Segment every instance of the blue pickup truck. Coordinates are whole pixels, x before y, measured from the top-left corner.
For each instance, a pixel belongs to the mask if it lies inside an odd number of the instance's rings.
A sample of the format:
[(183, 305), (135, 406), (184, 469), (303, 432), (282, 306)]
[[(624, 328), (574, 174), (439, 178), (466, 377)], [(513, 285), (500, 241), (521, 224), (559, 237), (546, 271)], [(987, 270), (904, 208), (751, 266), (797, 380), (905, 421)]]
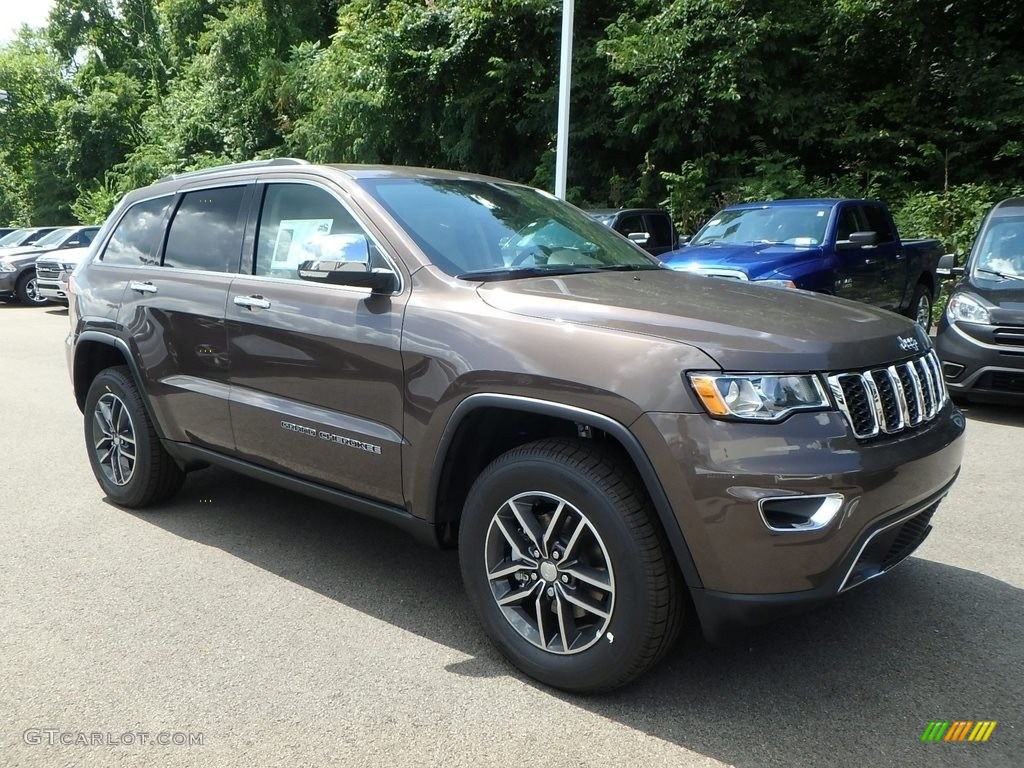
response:
[(939, 240), (901, 240), (886, 205), (877, 201), (848, 199), (801, 199), (731, 205), (713, 216), (685, 246), (659, 256), (663, 263), (671, 268), (726, 278), (757, 281), (840, 296), (898, 312), (917, 320), (926, 330), (930, 328), (932, 303), (940, 288), (936, 270), (943, 251)]

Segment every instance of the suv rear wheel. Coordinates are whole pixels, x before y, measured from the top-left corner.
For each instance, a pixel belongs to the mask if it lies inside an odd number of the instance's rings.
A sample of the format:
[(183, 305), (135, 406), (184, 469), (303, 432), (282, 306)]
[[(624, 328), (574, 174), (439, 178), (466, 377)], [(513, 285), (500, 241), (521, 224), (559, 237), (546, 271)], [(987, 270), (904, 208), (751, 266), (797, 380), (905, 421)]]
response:
[(624, 469), (613, 456), (582, 440), (544, 440), (513, 449), (492, 462), (481, 474), (468, 495), (460, 527), (459, 550), (463, 577), (469, 597), (489, 637), (515, 666), (537, 680), (568, 691), (586, 692), (616, 688), (639, 676), (659, 660), (678, 637), (683, 605), (679, 575), (667, 554), (665, 539), (649, 508), (647, 497), (634, 473)]
[(85, 437), (93, 472), (107, 496), (118, 505), (137, 508), (160, 502), (174, 495), (182, 485), (184, 474), (162, 446), (145, 409), (137, 389), (125, 366), (104, 369), (92, 382), (85, 401)]

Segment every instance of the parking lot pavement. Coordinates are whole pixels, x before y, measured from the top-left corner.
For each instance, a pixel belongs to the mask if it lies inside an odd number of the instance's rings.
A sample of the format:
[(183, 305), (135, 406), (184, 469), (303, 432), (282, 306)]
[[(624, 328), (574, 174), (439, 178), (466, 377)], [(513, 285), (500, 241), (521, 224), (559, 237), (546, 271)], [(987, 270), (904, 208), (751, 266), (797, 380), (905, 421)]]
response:
[[(970, 407), (967, 456), (961, 479), (934, 519), (935, 531), (916, 556), (888, 576), (854, 591), (824, 609), (759, 629), (732, 645), (710, 648), (693, 639), (683, 642), (653, 674), (610, 696), (577, 697), (546, 689), (517, 675), (489, 645), (463, 597), (454, 553), (427, 550), (394, 528), (217, 469), (194, 473), (174, 502), (146, 512), (126, 512), (105, 503), (89, 469), (62, 352), (67, 312), (0, 304), (0, 370), (4, 399), (0, 479), (0, 766), (303, 765), (541, 766), (1024, 766), (1024, 410)], [(997, 720), (988, 743), (921, 743), (921, 733), (931, 720)]]

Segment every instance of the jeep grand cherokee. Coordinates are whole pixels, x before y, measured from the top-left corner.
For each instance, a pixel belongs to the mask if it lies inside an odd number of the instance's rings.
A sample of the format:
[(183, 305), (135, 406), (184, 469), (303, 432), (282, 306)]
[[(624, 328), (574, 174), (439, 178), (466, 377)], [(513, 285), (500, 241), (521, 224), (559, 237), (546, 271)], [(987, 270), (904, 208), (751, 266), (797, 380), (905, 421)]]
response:
[(457, 546), (466, 590), (488, 635), (517, 668), (546, 683), (576, 692), (614, 688), (647, 670), (670, 648), (684, 622), (698, 624), (707, 637), (826, 601), (881, 574), (909, 555), (930, 531), (930, 520), (960, 469), (964, 420), (949, 400), (928, 337), (909, 320), (871, 307), (814, 294), (697, 277), (662, 269), (645, 251), (551, 195), (514, 183), (467, 174), (408, 168), (314, 166), (282, 158), (170, 177), (126, 196), (102, 228), (96, 248), (75, 273), (67, 351), (92, 467), (105, 495), (125, 508), (156, 504), (176, 494), (187, 471), (213, 463), (396, 523), (433, 544)]

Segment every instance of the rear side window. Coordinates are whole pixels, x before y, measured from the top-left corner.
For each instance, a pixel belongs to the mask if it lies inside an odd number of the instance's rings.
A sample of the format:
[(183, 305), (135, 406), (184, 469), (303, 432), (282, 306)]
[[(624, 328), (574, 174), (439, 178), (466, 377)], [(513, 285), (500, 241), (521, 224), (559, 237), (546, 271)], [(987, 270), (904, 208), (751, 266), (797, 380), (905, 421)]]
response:
[(162, 236), (162, 226), (172, 198), (167, 196), (137, 203), (129, 208), (115, 228), (101, 257), (102, 263), (133, 266), (146, 265), (154, 265), (160, 263), (154, 256)]
[(839, 242), (848, 242), (852, 233), (867, 231), (867, 225), (863, 220), (859, 206), (847, 205), (842, 208), (838, 221), (836, 239)]
[(165, 267), (222, 272), (236, 271), (240, 256), (244, 226), (240, 216), (245, 186), (236, 186), (194, 191), (185, 194), (170, 224), (163, 262)]
[(671, 225), (666, 217), (649, 213), (646, 218), (650, 239), (647, 246), (666, 247), (672, 245), (672, 236)]
[(885, 212), (880, 206), (869, 205), (864, 207), (864, 212), (866, 216), (868, 225), (868, 231), (874, 231), (877, 235), (877, 242), (881, 244), (896, 241), (895, 233)]

